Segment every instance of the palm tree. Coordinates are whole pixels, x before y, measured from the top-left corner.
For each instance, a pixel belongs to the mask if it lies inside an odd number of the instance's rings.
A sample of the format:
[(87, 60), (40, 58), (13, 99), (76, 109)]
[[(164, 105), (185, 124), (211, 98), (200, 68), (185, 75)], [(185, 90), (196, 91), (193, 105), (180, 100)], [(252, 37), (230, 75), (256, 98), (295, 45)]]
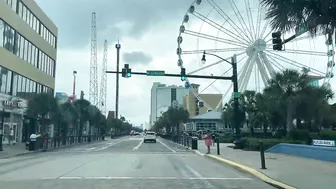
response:
[(73, 104), (74, 103), (68, 102), (61, 104), (60, 107), (61, 112), (60, 113), (61, 119), (61, 124), (65, 126), (61, 129), (63, 137), (67, 135), (69, 126), (71, 125), (72, 127), (76, 125), (77, 125), (77, 121), (79, 118), (79, 113)]
[(284, 32), (295, 29), (299, 25), (304, 23), (307, 24), (309, 30), (313, 37), (317, 32), (325, 32), (327, 28), (331, 35), (335, 32), (336, 28), (336, 0), (294, 0), (261, 0), (261, 4), (267, 9), (266, 19), (271, 19), (270, 26), (275, 30), (279, 30)]
[(287, 116), (286, 114), (287, 122), (287, 129), (292, 131), (293, 127), (293, 115), (295, 111), (295, 105), (299, 100), (300, 96), (297, 94), (299, 94), (301, 90), (308, 86), (310, 80), (308, 78), (306, 74), (301, 74), (297, 71), (293, 70), (284, 70), (283, 72), (277, 73), (276, 73), (274, 78), (269, 81), (269, 86), (263, 90), (267, 93), (270, 98), (274, 98), (285, 103), (287, 107)]
[[(302, 91), (300, 95), (301, 97), (301, 101), (299, 102), (298, 109), (298, 114), (297, 119), (303, 118), (308, 124), (308, 128), (311, 132), (314, 126), (314, 130), (320, 130), (323, 120), (327, 118), (328, 112), (330, 111), (328, 101), (333, 98), (334, 95), (332, 91), (328, 88), (324, 86), (318, 87), (312, 87), (308, 86)], [(314, 120), (315, 124), (311, 125)]]
[(74, 106), (75, 106), (78, 112), (79, 116), (79, 131), (78, 129), (79, 143), (81, 140), (81, 136), (83, 135), (83, 131), (84, 125), (85, 122), (90, 120), (90, 115), (89, 110), (90, 104), (91, 106), (90, 102), (84, 99), (79, 99), (74, 102)]
[(59, 108), (56, 100), (53, 95), (47, 93), (43, 93), (36, 95), (34, 98), (29, 101), (28, 102), (27, 115), (30, 117), (34, 118), (39, 119), (42, 127), (41, 128), (41, 132), (45, 134), (45, 128), (53, 119), (54, 121), (53, 116), (55, 116), (59, 110)]

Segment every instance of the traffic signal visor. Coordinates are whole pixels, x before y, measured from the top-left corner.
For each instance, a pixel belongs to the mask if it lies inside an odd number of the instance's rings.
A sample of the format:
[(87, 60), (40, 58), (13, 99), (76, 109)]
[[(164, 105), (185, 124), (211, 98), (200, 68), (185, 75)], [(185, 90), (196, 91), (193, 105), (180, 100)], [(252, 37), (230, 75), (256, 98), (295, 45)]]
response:
[(124, 68), (122, 68), (122, 77), (126, 77), (126, 69)]

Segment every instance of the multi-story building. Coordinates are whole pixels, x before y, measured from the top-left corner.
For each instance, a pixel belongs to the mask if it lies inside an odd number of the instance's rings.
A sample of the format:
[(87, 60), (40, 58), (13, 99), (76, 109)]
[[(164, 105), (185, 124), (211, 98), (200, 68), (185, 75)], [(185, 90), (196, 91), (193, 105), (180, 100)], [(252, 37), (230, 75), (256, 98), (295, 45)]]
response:
[(162, 113), (166, 111), (169, 107), (175, 104), (179, 106), (183, 106), (183, 97), (189, 93), (189, 89), (187, 89), (183, 86), (178, 86), (174, 85), (168, 86), (164, 84), (158, 82), (154, 82), (151, 91), (151, 100), (150, 121), (150, 127), (154, 124), (158, 117), (160, 117)]
[(222, 94), (199, 94), (198, 93), (199, 85), (195, 84), (190, 84), (190, 89), (188, 93), (183, 99), (183, 103), (184, 107), (189, 113), (190, 117), (193, 117), (207, 112), (210, 110), (205, 106), (200, 106), (200, 104), (199, 100), (195, 97), (194, 93), (198, 94), (198, 96), (199, 96), (201, 100), (213, 109), (216, 109), (217, 105), (219, 110), (221, 110), (223, 105), (222, 104)]
[(27, 105), (27, 101), (39, 93), (48, 93), (53, 94), (55, 86), (55, 77), (57, 46), (57, 27), (33, 0), (0, 0), (0, 88), (1, 114), (5, 116), (1, 131), (6, 138), (10, 129), (14, 130), (16, 140), (19, 141), (23, 138), (21, 131), (26, 129), (23, 125), (23, 118)]

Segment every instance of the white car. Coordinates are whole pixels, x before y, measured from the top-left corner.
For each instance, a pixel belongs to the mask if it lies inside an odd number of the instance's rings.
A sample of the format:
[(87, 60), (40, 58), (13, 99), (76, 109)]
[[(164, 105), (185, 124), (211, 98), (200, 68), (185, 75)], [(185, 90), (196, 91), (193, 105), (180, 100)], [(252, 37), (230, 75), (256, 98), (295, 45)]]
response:
[(156, 134), (157, 133), (153, 132), (148, 131), (148, 133), (147, 131), (144, 137), (144, 143), (148, 142), (146, 141), (151, 141), (155, 143), (156, 143)]

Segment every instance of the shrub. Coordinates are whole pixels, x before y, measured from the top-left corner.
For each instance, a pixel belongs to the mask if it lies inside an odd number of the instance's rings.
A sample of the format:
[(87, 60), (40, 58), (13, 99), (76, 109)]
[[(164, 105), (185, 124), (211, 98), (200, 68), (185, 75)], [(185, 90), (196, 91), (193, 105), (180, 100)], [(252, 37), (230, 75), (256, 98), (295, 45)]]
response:
[(295, 140), (302, 140), (306, 141), (309, 137), (309, 132), (306, 130), (298, 130), (297, 129), (290, 131), (288, 134), (289, 138)]
[(264, 146), (264, 148), (265, 150), (270, 148), (278, 144), (283, 143), (299, 144), (303, 144), (306, 142), (296, 140), (288, 139), (267, 139), (249, 138), (245, 138), (244, 143), (244, 148), (245, 150), (258, 151), (260, 150), (260, 141), (262, 141)]
[[(322, 130), (322, 132), (321, 130), (319, 134), (320, 138), (318, 139), (331, 140), (336, 140), (336, 131), (330, 130)], [(313, 139), (315, 139), (314, 137)]]

